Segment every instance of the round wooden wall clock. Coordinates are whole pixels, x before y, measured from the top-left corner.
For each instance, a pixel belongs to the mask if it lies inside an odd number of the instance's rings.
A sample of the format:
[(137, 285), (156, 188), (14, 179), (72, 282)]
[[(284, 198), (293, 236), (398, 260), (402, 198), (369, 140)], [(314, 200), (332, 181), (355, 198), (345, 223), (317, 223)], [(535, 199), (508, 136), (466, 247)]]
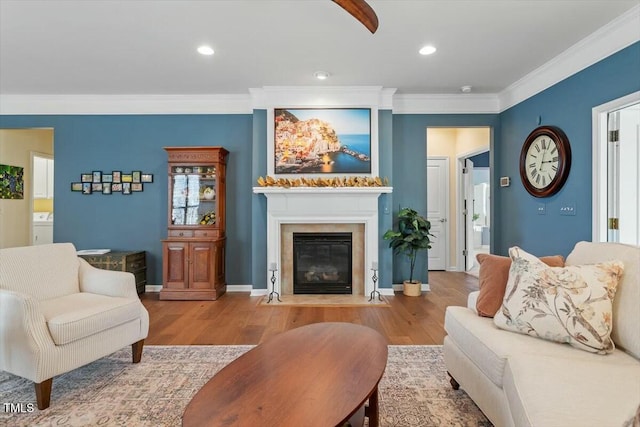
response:
[(539, 198), (551, 196), (559, 191), (565, 183), (568, 176), (571, 164), (571, 151), (569, 141), (566, 135), (560, 128), (553, 126), (540, 126), (531, 132), (524, 142), (520, 156), (520, 176), (526, 190), (532, 195)]

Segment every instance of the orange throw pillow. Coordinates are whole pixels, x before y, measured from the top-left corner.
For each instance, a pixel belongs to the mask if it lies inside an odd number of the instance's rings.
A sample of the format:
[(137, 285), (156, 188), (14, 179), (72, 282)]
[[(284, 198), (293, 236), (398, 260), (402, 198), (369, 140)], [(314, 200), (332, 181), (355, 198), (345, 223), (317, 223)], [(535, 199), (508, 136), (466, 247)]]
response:
[[(493, 317), (499, 309), (502, 303), (505, 292), (511, 264), (511, 259), (508, 257), (489, 254), (478, 254), (476, 258), (479, 264), (479, 294), (476, 305), (476, 309), (479, 315), (485, 317)], [(542, 257), (539, 259), (551, 267), (564, 267), (564, 258), (559, 255)]]

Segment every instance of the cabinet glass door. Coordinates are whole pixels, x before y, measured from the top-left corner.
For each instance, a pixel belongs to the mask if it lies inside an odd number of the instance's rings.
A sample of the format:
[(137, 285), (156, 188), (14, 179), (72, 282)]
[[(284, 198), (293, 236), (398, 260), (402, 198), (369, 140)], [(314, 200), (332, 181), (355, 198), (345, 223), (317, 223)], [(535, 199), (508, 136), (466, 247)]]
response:
[(216, 221), (216, 171), (215, 166), (173, 166), (172, 171), (172, 193), (171, 224), (177, 226), (188, 225), (215, 225)]

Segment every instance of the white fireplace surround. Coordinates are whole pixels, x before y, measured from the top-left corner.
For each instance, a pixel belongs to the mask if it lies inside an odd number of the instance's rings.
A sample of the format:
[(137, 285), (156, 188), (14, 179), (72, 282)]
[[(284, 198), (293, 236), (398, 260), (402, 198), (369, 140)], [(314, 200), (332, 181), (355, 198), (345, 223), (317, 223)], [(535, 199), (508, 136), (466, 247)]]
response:
[[(364, 259), (365, 273), (370, 269), (374, 262), (378, 263), (378, 244), (379, 240), (378, 225), (378, 199), (381, 193), (392, 193), (392, 187), (340, 187), (336, 188), (300, 187), (289, 188), (275, 187), (253, 187), (253, 193), (264, 194), (267, 198), (267, 266), (275, 262), (280, 273), (283, 268), (281, 261), (281, 225), (286, 224), (364, 224)], [(365, 274), (364, 295), (369, 295), (373, 289), (373, 282), (370, 274)], [(269, 286), (267, 293), (271, 291), (270, 279), (271, 273), (265, 270), (265, 281)], [(275, 292), (281, 293), (280, 281), (276, 280), (274, 287)]]

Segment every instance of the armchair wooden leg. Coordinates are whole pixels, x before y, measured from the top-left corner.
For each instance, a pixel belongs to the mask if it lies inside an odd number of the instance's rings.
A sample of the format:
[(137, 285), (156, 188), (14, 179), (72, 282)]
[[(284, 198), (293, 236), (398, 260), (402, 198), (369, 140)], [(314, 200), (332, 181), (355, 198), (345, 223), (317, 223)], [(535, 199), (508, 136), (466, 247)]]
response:
[(139, 363), (141, 360), (142, 353), (143, 351), (144, 339), (139, 341), (132, 344), (132, 362), (135, 363)]
[(42, 410), (48, 408), (50, 405), (50, 400), (52, 385), (53, 377), (40, 383), (34, 383), (36, 396), (37, 404), (38, 409)]
[(459, 384), (452, 375), (448, 372), (447, 373), (450, 378), (450, 383), (452, 387), (454, 390), (458, 390), (460, 386)]

